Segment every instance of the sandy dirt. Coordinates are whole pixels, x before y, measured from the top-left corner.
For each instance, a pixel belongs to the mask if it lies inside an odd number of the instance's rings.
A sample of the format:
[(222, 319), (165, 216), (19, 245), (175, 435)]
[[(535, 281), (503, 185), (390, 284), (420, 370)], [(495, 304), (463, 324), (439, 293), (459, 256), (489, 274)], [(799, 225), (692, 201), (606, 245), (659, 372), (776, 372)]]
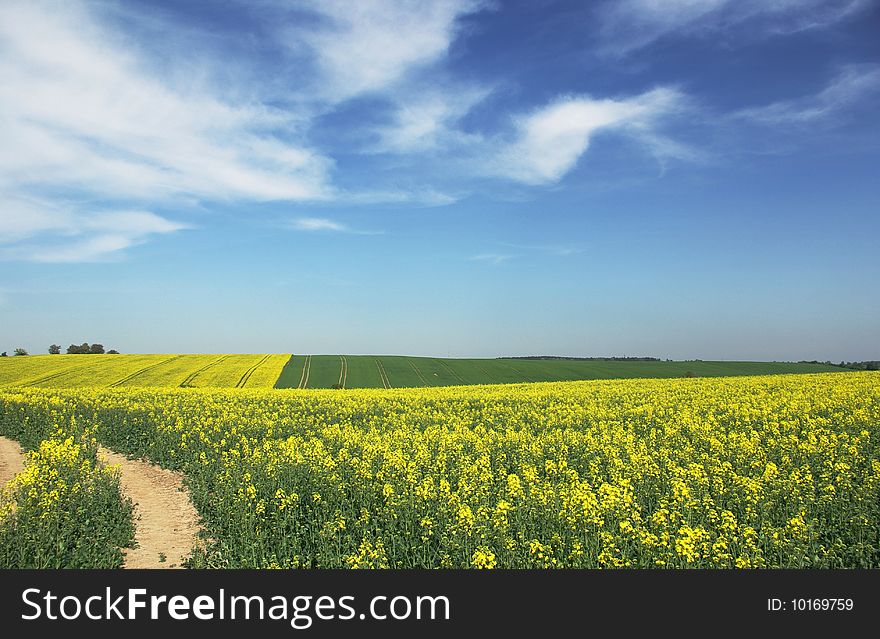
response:
[(122, 492), (135, 503), (136, 540), (139, 547), (125, 550), (124, 568), (179, 568), (198, 542), (199, 517), (184, 487), (180, 474), (140, 460), (129, 460), (124, 456), (101, 447), (98, 455), (106, 464), (120, 467)]
[(0, 489), (17, 474), (23, 470), (23, 465), (25, 457), (17, 441), (0, 436)]

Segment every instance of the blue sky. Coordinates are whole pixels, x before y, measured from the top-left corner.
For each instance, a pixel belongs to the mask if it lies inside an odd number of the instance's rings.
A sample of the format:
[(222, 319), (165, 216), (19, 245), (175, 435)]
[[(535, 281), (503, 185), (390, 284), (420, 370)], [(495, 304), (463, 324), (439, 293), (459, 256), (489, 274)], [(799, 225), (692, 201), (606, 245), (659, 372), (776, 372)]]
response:
[(880, 3), (869, 0), (760, 0), (480, 1), (108, 1), (51, 3), (32, 0), (0, 4), (0, 350), (97, 341), (125, 352), (391, 353), (463, 357), (523, 354), (642, 355), (679, 359), (880, 359), (880, 118)]

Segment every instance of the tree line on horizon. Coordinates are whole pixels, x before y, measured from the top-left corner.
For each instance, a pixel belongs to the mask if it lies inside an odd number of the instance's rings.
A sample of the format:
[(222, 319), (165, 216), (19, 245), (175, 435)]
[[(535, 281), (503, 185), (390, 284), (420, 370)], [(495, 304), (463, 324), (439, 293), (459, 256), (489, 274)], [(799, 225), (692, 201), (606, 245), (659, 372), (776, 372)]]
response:
[[(97, 343), (89, 344), (87, 341), (79, 345), (71, 344), (66, 351), (67, 354), (120, 354), (116, 349), (105, 350), (104, 345)], [(48, 349), (48, 354), (61, 354), (61, 346), (57, 344), (51, 344)], [(13, 350), (13, 356), (25, 356), (30, 355), (26, 349), (20, 347)], [(0, 353), (0, 357), (4, 357), (8, 356), (8, 352), (4, 351)]]
[(855, 370), (861, 370), (876, 371), (880, 370), (880, 361), (876, 360), (858, 361), (849, 362), (841, 361), (836, 364), (829, 361), (819, 362), (815, 360), (807, 361), (802, 361), (799, 363), (822, 364)]
[(658, 358), (645, 356), (617, 356), (595, 357), (561, 356), (547, 355), (538, 355), (534, 356), (504, 356), (498, 357), (495, 359), (522, 360), (561, 360), (584, 361), (662, 361)]

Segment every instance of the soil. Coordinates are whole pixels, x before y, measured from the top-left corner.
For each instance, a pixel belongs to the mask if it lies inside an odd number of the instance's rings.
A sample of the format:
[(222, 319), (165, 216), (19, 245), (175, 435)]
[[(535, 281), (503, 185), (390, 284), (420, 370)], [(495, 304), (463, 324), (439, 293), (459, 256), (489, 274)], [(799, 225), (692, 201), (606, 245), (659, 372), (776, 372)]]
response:
[(135, 503), (136, 541), (139, 547), (125, 550), (124, 568), (179, 568), (199, 541), (199, 517), (185, 488), (180, 474), (141, 460), (129, 460), (124, 456), (101, 447), (98, 455), (106, 464), (120, 467), (122, 492)]
[(0, 489), (17, 474), (23, 470), (23, 464), (25, 457), (17, 441), (0, 436)]

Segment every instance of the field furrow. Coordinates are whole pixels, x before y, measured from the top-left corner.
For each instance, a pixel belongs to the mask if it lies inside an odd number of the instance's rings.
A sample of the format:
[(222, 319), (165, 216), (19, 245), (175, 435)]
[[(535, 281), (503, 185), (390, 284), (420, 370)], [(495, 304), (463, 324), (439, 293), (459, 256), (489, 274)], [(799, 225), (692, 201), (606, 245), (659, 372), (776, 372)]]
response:
[(347, 375), (347, 364), (345, 356), (340, 356), (341, 364), (340, 375), (338, 384), (340, 388), (345, 388), (346, 381)]
[(265, 362), (267, 361), (270, 356), (267, 354), (251, 367), (241, 376), (239, 380), (235, 387), (243, 388), (247, 383), (252, 374)]
[(309, 358), (307, 375), (304, 388), (317, 389), (326, 389), (331, 388), (341, 383), (342, 369), (341, 357), (337, 355), (312, 355)]
[(305, 357), (302, 373), (298, 387), (298, 388), (302, 389), (307, 388), (308, 384), (309, 372), (309, 368), (311, 359), (311, 355)]
[[(175, 355), (143, 368), (132, 373), (110, 384), (109, 387), (115, 387), (128, 385), (135, 386), (160, 386), (167, 385), (179, 386), (179, 380), (176, 379), (177, 375), (172, 375), (173, 383), (168, 383), (169, 364), (179, 362), (181, 355)], [(173, 373), (183, 374), (185, 378), (185, 367), (173, 367)], [(164, 369), (160, 375), (150, 374), (154, 371), (160, 368)]]
[(270, 354), (260, 366), (253, 371), (245, 385), (245, 388), (273, 388), (278, 380), (284, 367), (289, 360), (291, 356), (287, 354)]
[(391, 387), (388, 378), (380, 361), (377, 358), (375, 361), (377, 368), (379, 372), (383, 387), (387, 389)]
[(409, 364), (412, 369), (424, 387), (429, 385), (428, 381), (419, 369), (413, 360), (409, 360)]
[(189, 387), (194, 385), (193, 383), (196, 377), (203, 373), (210, 368), (218, 364), (228, 358), (230, 355), (222, 355), (204, 366), (190, 373), (179, 385), (181, 387)]

